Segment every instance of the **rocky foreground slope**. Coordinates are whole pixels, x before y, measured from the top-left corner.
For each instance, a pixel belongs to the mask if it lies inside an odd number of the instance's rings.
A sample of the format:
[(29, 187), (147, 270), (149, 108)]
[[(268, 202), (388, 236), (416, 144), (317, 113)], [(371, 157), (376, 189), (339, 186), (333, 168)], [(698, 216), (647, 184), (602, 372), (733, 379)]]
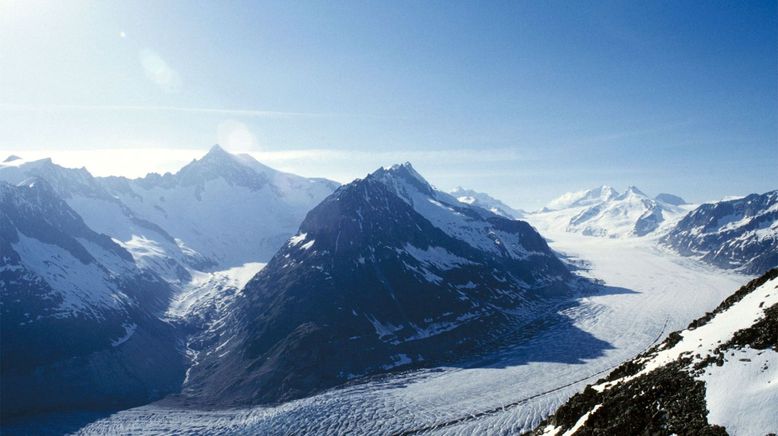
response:
[(772, 269), (760, 278), (752, 281), (728, 298), (712, 312), (692, 322), (686, 330), (671, 333), (665, 341), (643, 354), (623, 364), (606, 377), (573, 397), (535, 430), (534, 435), (569, 435), (630, 434), (759, 435), (778, 432), (778, 416), (775, 412), (778, 401), (778, 269)]

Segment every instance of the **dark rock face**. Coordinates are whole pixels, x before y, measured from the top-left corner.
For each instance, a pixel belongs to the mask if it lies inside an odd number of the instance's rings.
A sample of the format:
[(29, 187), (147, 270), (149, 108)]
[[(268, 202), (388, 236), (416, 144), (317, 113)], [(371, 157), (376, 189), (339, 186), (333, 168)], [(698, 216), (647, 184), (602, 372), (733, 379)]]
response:
[[(0, 415), (4, 417), (48, 411), (137, 405), (175, 390), (183, 377), (183, 358), (178, 353), (172, 327), (156, 318), (156, 314), (165, 308), (172, 290), (159, 278), (136, 268), (129, 253), (113, 242), (109, 237), (93, 232), (43, 180), (31, 180), (18, 187), (0, 182), (0, 341), (2, 348), (0, 355), (0, 390), (4, 397), (0, 405)], [(81, 282), (72, 280), (79, 272), (85, 273)]]
[(753, 194), (741, 199), (702, 205), (687, 215), (666, 235), (660, 241), (685, 256), (699, 256), (702, 260), (722, 268), (737, 269), (750, 274), (759, 274), (778, 265), (778, 191), (773, 191), (763, 194)]
[(191, 372), (190, 394), (221, 403), (273, 403), (296, 398), (363, 376), (395, 370), (423, 366), (466, 356), (474, 350), (488, 346), (501, 332), (554, 297), (567, 294), (569, 273), (533, 228), (524, 222), (507, 219), (476, 207), (470, 207), (445, 194), (436, 191), (407, 164), (380, 171), (339, 189), (308, 214), (298, 233), (245, 288), (214, 344), (220, 350), (201, 361)]

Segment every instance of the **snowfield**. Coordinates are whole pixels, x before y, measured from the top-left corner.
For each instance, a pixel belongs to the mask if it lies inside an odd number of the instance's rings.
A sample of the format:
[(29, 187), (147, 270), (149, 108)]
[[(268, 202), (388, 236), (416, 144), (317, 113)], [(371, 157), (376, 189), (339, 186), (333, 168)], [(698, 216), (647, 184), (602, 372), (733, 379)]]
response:
[(537, 220), (533, 223), (550, 241), (551, 246), (581, 268), (578, 274), (603, 282), (602, 287), (525, 326), (517, 332), (515, 344), (495, 353), (446, 367), (421, 370), (375, 378), (274, 407), (209, 411), (189, 410), (162, 403), (122, 411), (80, 428), (78, 434), (163, 434), (173, 432), (180, 434), (232, 433), (267, 434), (300, 433), (323, 434), (471, 434), (475, 433), (510, 434), (530, 430), (574, 393), (620, 364), (661, 340), (670, 332), (685, 327), (689, 321), (714, 308), (749, 278), (709, 267), (658, 249), (651, 238), (609, 239), (595, 238), (554, 230), (554, 226)]

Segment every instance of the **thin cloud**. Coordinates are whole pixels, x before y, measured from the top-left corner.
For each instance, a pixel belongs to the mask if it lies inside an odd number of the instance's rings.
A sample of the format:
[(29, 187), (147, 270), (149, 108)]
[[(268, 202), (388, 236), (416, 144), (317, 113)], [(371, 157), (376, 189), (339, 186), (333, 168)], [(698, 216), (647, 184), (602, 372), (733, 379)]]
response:
[(261, 118), (282, 118), (305, 117), (309, 118), (324, 117), (361, 117), (372, 118), (378, 116), (363, 114), (331, 113), (322, 113), (242, 109), (203, 108), (197, 107), (164, 106), (116, 105), (84, 105), (62, 104), (41, 104), (37, 105), (23, 104), (10, 104), (0, 103), (0, 110), (13, 111), (110, 111), (165, 112), (176, 112), (193, 113)]

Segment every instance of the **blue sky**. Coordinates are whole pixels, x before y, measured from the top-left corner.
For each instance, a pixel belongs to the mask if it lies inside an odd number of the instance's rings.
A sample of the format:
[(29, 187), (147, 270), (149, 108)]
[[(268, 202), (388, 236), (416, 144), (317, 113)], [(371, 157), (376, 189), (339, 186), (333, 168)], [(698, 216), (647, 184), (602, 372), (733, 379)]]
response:
[(174, 170), (219, 142), (231, 151), (249, 152), (270, 165), (304, 175), (329, 177), (345, 183), (380, 166), (408, 160), (437, 187), (448, 189), (461, 185), (490, 193), (517, 207), (536, 208), (560, 193), (606, 183), (621, 189), (633, 183), (648, 193), (674, 192), (696, 202), (778, 188), (778, 2), (470, 2), (394, 1), (208, 2), (204, 1), (48, 2), (0, 0), (0, 154), (49, 155), (65, 165), (85, 166), (96, 174), (139, 175), (146, 171)]

